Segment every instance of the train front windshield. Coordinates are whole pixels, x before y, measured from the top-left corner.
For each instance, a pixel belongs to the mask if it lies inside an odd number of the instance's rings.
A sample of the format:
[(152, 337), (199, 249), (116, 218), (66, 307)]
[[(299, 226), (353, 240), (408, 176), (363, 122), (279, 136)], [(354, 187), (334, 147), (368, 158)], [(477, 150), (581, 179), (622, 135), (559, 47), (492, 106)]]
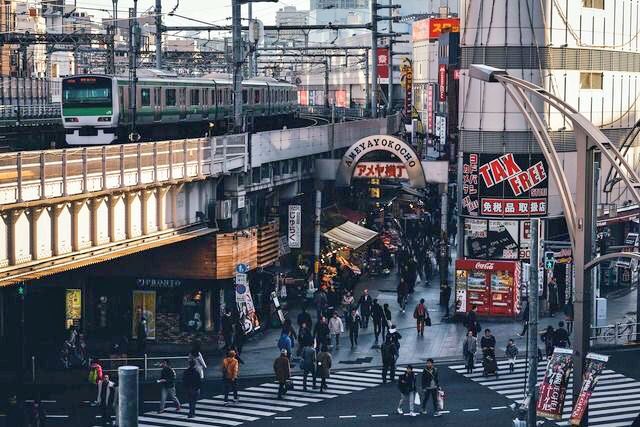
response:
[(96, 77), (77, 77), (64, 80), (62, 90), (62, 102), (65, 107), (112, 107), (112, 79)]

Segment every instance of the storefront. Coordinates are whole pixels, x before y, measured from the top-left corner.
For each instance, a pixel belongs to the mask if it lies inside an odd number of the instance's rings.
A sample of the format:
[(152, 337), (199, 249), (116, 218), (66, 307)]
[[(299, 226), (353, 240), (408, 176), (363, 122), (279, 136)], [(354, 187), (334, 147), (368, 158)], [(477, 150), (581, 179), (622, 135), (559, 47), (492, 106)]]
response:
[(455, 294), (456, 298), (455, 303), (457, 313), (467, 313), (473, 306), (477, 306), (478, 315), (514, 317), (520, 312), (519, 302), (520, 263), (507, 261), (456, 260)]

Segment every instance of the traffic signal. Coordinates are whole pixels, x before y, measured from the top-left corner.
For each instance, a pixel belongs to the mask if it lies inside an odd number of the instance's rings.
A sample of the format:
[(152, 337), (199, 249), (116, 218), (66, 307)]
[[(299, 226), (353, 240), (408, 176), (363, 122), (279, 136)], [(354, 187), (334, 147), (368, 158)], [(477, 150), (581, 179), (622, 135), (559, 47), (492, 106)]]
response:
[(24, 283), (20, 283), (17, 285), (16, 292), (17, 296), (20, 298), (24, 298), (25, 292), (25, 288)]
[(554, 252), (550, 251), (546, 251), (545, 254), (545, 269), (549, 270), (553, 269), (555, 265), (555, 261)]

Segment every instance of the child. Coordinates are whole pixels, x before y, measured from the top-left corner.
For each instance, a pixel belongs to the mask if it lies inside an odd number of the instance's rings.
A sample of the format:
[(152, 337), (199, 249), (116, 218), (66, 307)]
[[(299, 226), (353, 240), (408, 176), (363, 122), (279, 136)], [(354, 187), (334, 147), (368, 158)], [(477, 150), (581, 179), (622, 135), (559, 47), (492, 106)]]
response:
[(509, 369), (510, 373), (513, 373), (517, 355), (518, 355), (518, 349), (515, 345), (513, 339), (509, 339), (508, 344), (506, 348), (505, 353), (508, 359), (509, 365)]

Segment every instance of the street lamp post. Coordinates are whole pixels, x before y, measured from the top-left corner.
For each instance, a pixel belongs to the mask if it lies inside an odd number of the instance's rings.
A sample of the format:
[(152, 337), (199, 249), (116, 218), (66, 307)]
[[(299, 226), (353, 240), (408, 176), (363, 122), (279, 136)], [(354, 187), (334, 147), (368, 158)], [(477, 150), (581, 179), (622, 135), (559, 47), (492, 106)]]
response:
[[(640, 178), (619, 151), (601, 131), (569, 104), (538, 86), (525, 80), (510, 75), (504, 70), (484, 65), (471, 65), (469, 69), (469, 77), (491, 83), (500, 83), (519, 109), (530, 127), (537, 143), (549, 165), (550, 171), (558, 188), (572, 245), (575, 271), (575, 302), (574, 307), (575, 329), (574, 348), (577, 357), (573, 387), (574, 403), (581, 389), (586, 357), (590, 344), (591, 278), (589, 269), (598, 263), (607, 259), (611, 254), (592, 259), (592, 233), (594, 185), (594, 158), (596, 150), (600, 151), (617, 171), (627, 189), (636, 203), (640, 203)], [(576, 195), (574, 200), (554, 145), (546, 127), (529, 97), (533, 95), (558, 111), (571, 121), (576, 141), (577, 161), (576, 168), (577, 172)], [(589, 425), (586, 410), (582, 425)], [(533, 399), (530, 404), (535, 405)]]

